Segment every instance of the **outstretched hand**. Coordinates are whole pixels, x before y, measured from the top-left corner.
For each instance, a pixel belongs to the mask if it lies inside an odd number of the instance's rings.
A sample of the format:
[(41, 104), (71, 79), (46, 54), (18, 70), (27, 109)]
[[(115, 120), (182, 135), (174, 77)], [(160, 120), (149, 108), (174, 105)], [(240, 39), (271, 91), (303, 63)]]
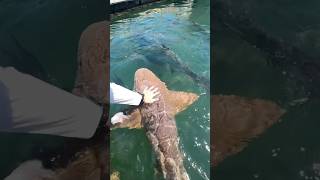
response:
[(117, 123), (121, 123), (125, 120), (128, 120), (129, 118), (129, 116), (124, 115), (123, 112), (119, 112), (117, 113), (111, 118), (111, 122), (113, 125)]
[(145, 103), (149, 103), (149, 104), (159, 100), (159, 96), (160, 92), (159, 93), (158, 88), (151, 86), (152, 87), (148, 87), (143, 90), (144, 97), (143, 102)]

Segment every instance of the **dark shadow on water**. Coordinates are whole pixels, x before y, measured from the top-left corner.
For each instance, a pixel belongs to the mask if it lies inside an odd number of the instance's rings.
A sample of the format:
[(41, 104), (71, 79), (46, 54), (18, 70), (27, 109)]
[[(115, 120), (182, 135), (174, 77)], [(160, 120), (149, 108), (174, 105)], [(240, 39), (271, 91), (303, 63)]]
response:
[[(248, 97), (253, 97), (271, 100), (280, 104), (287, 111), (279, 123), (270, 128), (262, 135), (250, 142), (248, 147), (238, 154), (228, 158), (210, 173), (216, 178), (225, 180), (234, 179), (303, 179), (307, 177), (320, 178), (312, 168), (315, 163), (319, 163), (320, 159), (319, 151), (320, 147), (317, 140), (320, 136), (318, 129), (320, 115), (318, 110), (320, 103), (320, 66), (319, 57), (315, 56), (316, 52), (306, 51), (306, 47), (302, 46), (300, 41), (307, 44), (305, 40), (299, 36), (300, 31), (311, 24), (319, 24), (318, 14), (312, 12), (319, 11), (318, 1), (301, 2), (295, 1), (266, 1), (259, 4), (253, 1), (244, 1), (240, 2), (232, 1), (214, 1), (217, 3), (214, 10), (216, 12), (214, 33), (216, 38), (214, 45), (215, 66), (214, 77), (215, 75), (214, 94), (233, 94)], [(303, 103), (291, 105), (294, 100), (307, 99)], [(318, 38), (316, 32), (312, 36), (316, 42)]]

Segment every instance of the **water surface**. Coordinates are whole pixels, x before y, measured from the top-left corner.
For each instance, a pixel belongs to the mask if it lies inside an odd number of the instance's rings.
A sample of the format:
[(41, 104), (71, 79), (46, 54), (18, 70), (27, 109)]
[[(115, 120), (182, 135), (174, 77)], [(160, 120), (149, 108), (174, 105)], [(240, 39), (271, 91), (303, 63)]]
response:
[[(292, 179), (319, 179), (319, 164), (320, 160), (319, 145), (319, 98), (310, 96), (308, 101), (300, 105), (289, 106), (296, 99), (307, 98), (310, 90), (297, 80), (302, 78), (300, 73), (292, 71), (286, 67), (276, 67), (268, 63), (268, 55), (234, 33), (226, 29), (220, 24), (216, 24), (215, 53), (217, 62), (215, 72), (215, 83), (214, 94), (230, 94), (271, 100), (279, 104), (287, 110), (280, 123), (276, 124), (262, 135), (251, 142), (248, 147), (238, 154), (228, 158), (214, 170), (213, 175), (214, 179), (232, 180), (236, 179), (240, 180), (259, 179), (269, 180)], [(234, 12), (245, 14), (250, 17), (257, 27), (276, 39), (297, 47), (319, 63), (319, 12), (319, 1), (308, 1), (308, 3), (300, 1), (262, 1), (257, 2), (248, 0), (249, 1), (229, 1)], [(299, 59), (302, 63), (305, 59)], [(304, 81), (310, 80), (304, 77)], [(320, 84), (313, 84), (314, 87)], [(290, 77), (293, 74), (295, 78)]]
[[(97, 1), (74, 1), (50, 0), (46, 1), (40, 0), (27, 0), (23, 1), (17, 0), (0, 0), (0, 66), (11, 66), (23, 72), (34, 75), (38, 78), (70, 92), (73, 87), (76, 74), (77, 64), (77, 53), (78, 43), (81, 33), (88, 25), (105, 19), (105, 8)], [(42, 153), (51, 151), (55, 149), (59, 149), (67, 138), (41, 135), (18, 134), (8, 133), (0, 133), (0, 180), (5, 177), (22, 162), (39, 157)]]
[[(183, 112), (176, 116), (177, 126), (180, 137), (180, 148), (185, 157), (184, 164), (191, 179), (209, 179), (209, 149), (210, 141), (209, 137), (210, 129), (210, 123), (209, 92), (205, 85), (185, 73), (185, 69), (181, 65), (187, 66), (194, 73), (208, 80), (210, 79), (209, 58), (210, 37), (209, 34), (209, 0), (203, 0), (201, 1), (165, 1), (140, 8), (113, 17), (111, 28), (111, 80), (128, 88), (132, 89), (133, 85), (134, 72), (139, 68), (145, 67), (153, 71), (162, 81), (166, 82), (168, 89), (194, 92), (198, 94), (201, 94), (199, 100)], [(162, 179), (161, 174), (157, 173), (155, 159), (150, 146), (143, 129), (136, 129), (132, 130), (122, 129), (118, 129), (111, 132), (111, 171), (120, 171), (120, 179)], [(111, 107), (111, 115), (125, 107), (115, 105)], [(182, 63), (176, 63), (177, 60)]]

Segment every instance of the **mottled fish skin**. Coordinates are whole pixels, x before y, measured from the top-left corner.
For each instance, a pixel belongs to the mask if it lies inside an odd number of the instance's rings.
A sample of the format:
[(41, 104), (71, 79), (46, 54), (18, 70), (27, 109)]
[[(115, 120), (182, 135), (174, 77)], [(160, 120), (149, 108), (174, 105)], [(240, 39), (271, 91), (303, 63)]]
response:
[(86, 97), (99, 104), (105, 104), (109, 103), (109, 72), (109, 44), (108, 40), (110, 35), (108, 30), (109, 26), (109, 22), (105, 21), (101, 21), (92, 24), (85, 29), (81, 35), (79, 42), (78, 53), (78, 63), (77, 74), (74, 88), (73, 93), (79, 96)]
[(163, 82), (149, 70), (144, 68), (136, 70), (135, 77), (135, 91), (142, 93), (145, 88), (153, 86), (158, 88), (160, 95), (159, 100), (151, 104), (143, 104), (139, 109), (140, 115), (135, 117), (141, 117), (141, 125), (145, 128), (146, 134), (152, 146), (163, 175), (166, 180), (189, 180), (189, 177), (183, 164), (183, 156), (179, 148), (179, 141), (175, 118), (175, 114), (185, 109), (199, 98), (196, 94), (192, 93), (173, 91), (168, 90), (164, 82)]
[(187, 173), (183, 165), (183, 159), (179, 147), (179, 143), (178, 136), (175, 119), (172, 117), (170, 117), (166, 111), (164, 99), (160, 97), (160, 100), (155, 103), (151, 104), (145, 104), (141, 107), (142, 121), (143, 125), (145, 128), (147, 136), (152, 145), (152, 147), (155, 153), (165, 179), (170, 180), (188, 180), (189, 178)]
[(213, 143), (211, 145), (213, 153), (211, 157), (211, 163), (212, 167), (216, 166), (228, 157), (236, 154), (242, 151), (248, 144), (252, 140), (262, 134), (273, 125), (278, 122), (285, 112), (285, 110), (275, 103), (271, 101), (261, 99), (249, 98), (232, 95), (216, 95), (211, 97), (212, 104), (211, 111), (213, 113), (211, 122), (212, 128), (211, 138)]

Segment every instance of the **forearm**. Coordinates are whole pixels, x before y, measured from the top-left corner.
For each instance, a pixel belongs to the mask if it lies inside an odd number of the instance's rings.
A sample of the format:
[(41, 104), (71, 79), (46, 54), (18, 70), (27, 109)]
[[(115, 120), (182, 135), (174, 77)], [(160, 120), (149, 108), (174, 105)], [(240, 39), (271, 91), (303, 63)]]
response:
[(110, 103), (115, 104), (121, 104), (132, 105), (136, 106), (140, 104), (141, 104), (143, 97), (142, 95), (136, 92), (130, 90), (114, 83), (110, 83)]
[(29, 75), (21, 73), (12, 68), (0, 68), (0, 122), (0, 131), (9, 132), (46, 134), (70, 137), (85, 138), (90, 138), (94, 133), (102, 116), (102, 108), (87, 99), (78, 97), (35, 78)]

